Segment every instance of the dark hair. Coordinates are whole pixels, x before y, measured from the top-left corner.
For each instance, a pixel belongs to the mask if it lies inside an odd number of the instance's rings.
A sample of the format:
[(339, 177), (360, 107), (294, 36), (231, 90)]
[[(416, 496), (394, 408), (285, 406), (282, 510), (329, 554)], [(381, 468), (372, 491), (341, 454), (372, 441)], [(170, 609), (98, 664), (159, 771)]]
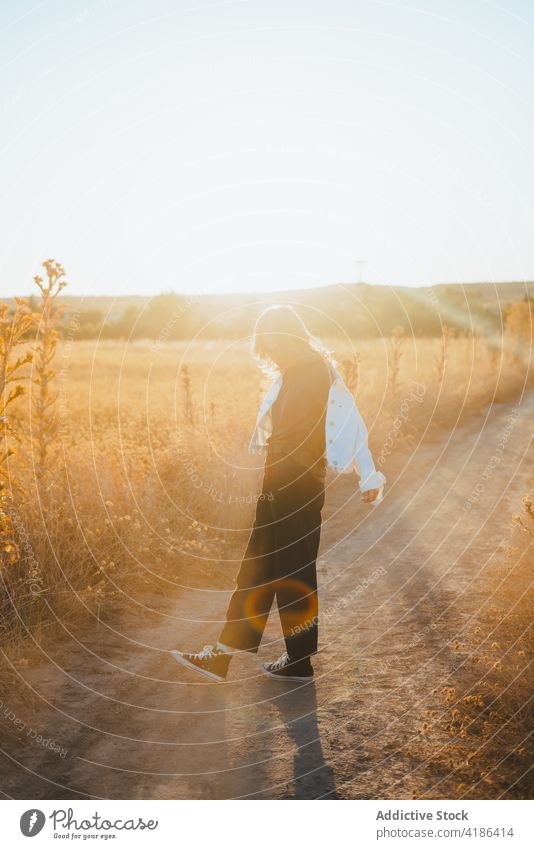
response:
[(332, 363), (331, 354), (318, 339), (312, 336), (301, 317), (291, 305), (274, 305), (267, 308), (261, 313), (256, 321), (252, 341), (252, 350), (254, 357), (258, 360), (260, 367), (270, 375), (278, 373), (278, 367), (272, 356), (273, 346), (273, 337), (282, 336), (288, 345), (294, 349), (296, 357), (306, 349), (315, 351), (325, 358), (328, 362)]

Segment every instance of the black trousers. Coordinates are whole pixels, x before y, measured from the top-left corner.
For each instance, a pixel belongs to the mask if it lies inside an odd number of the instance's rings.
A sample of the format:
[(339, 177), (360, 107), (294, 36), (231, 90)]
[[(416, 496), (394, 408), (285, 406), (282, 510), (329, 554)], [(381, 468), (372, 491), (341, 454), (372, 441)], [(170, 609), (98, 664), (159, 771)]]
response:
[(268, 458), (265, 470), (261, 495), (258, 500), (255, 520), (228, 610), (226, 622), (219, 638), (220, 642), (234, 648), (254, 652), (258, 650), (273, 601), (276, 600), (288, 654), (291, 660), (301, 660), (317, 652), (318, 610), (316, 562), (321, 530), (321, 512), (325, 499), (324, 481), (299, 465), (285, 459), (274, 463), (274, 458)]

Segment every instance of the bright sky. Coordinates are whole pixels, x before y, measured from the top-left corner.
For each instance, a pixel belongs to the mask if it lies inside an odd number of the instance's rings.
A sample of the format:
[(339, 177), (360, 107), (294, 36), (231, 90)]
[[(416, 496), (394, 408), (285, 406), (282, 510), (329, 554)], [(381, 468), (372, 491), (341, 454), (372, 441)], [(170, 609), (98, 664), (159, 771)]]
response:
[(366, 260), (364, 278), (367, 282), (412, 285), (459, 281), (534, 279), (534, 3), (530, 0), (253, 0), (4, 0), (0, 5), (0, 63), (2, 67), (1, 252), (0, 296), (27, 292), (43, 258), (59, 258), (69, 273), (71, 294), (155, 294), (163, 290), (215, 292), (293, 288), (356, 280), (356, 260)]

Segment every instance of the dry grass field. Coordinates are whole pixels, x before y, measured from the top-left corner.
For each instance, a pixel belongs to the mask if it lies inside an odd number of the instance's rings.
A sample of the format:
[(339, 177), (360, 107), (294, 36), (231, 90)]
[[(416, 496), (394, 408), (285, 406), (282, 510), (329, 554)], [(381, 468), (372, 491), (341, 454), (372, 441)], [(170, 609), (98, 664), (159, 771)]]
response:
[[(59, 621), (74, 629), (93, 619), (119, 624), (124, 611), (140, 617), (192, 588), (232, 586), (225, 562), (238, 558), (252, 520), (261, 471), (258, 459), (246, 453), (258, 404), (267, 384), (251, 357), (247, 340), (173, 342), (77, 340), (68, 337), (53, 343), (49, 369), (47, 427), (43, 429), (42, 382), (35, 381), (38, 362), (21, 363), (19, 378), (26, 391), (11, 402), (9, 440), (14, 452), (5, 460), (8, 475), (2, 510), (3, 561), (0, 593), (4, 678), (14, 684), (13, 671), (37, 662), (36, 646), (47, 646)], [(388, 476), (397, 474), (421, 445), (445, 443), (460, 425), (480, 419), (500, 404), (518, 401), (532, 385), (525, 331), (515, 321), (504, 340), (455, 335), (445, 328), (442, 339), (412, 338), (399, 329), (390, 338), (369, 340), (325, 339), (355, 396), (368, 426), (375, 460)], [(466, 748), (477, 735), (489, 734), (494, 722), (501, 728), (519, 711), (515, 728), (523, 728), (526, 690), (531, 682), (526, 661), (532, 646), (527, 602), (532, 579), (532, 548), (514, 544), (495, 572), (484, 575), (477, 587), (493, 601), (480, 606), (487, 625), (470, 632), (468, 642), (470, 657), (480, 641), (485, 673), (476, 692), (449, 684), (435, 691), (443, 710), (421, 712), (421, 733), (430, 761), (443, 765), (432, 735), (451, 737), (444, 763), (466, 764), (455, 786), (457, 795), (467, 794), (474, 781)], [(500, 675), (501, 705), (481, 714)], [(509, 652), (512, 660), (504, 672), (492, 657)], [(34, 346), (26, 342), (19, 347), (23, 354)], [(492, 633), (490, 644), (480, 637)]]
[[(14, 417), (23, 442), (8, 461), (18, 525), (25, 528), (20, 560), (4, 571), (4, 635), (20, 635), (26, 624), (39, 624), (44, 602), (78, 617), (80, 605), (101, 606), (118, 592), (142, 593), (148, 584), (165, 592), (167, 582), (206, 579), (206, 562), (219, 547), (236, 545), (236, 532), (250, 525), (260, 473), (257, 458), (249, 456), (247, 447), (260, 397), (268, 385), (250, 356), (248, 342), (132, 343), (59, 341), (53, 367), (57, 431), (49, 448), (51, 472), (41, 484), (37, 479), (36, 458), (28, 448), (31, 433), (37, 429), (31, 391), (15, 401)], [(326, 341), (356, 396), (368, 427), (377, 465), (387, 471), (394, 458), (407, 456), (421, 440), (446, 432), (493, 403), (518, 398), (529, 378), (523, 362), (498, 346), (476, 338), (415, 339), (398, 334), (389, 340)], [(28, 579), (28, 561), (35, 563), (38, 574)]]

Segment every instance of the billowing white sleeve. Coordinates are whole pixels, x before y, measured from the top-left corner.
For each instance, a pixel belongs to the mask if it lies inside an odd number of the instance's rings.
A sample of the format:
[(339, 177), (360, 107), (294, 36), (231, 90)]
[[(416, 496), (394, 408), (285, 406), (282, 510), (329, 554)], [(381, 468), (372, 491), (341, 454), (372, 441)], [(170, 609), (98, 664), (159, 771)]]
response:
[(282, 383), (282, 379), (278, 378), (270, 387), (261, 405), (257, 415), (254, 431), (248, 446), (249, 453), (256, 454), (260, 454), (265, 453), (268, 440), (272, 433), (272, 419), (271, 408), (279, 393)]
[(364, 492), (369, 490), (376, 489), (382, 490), (386, 481), (384, 474), (380, 471), (376, 470), (371, 452), (368, 446), (368, 432), (365, 424), (360, 414), (356, 404), (355, 403), (354, 408), (356, 421), (354, 451), (354, 463), (355, 469), (360, 479), (360, 491)]

